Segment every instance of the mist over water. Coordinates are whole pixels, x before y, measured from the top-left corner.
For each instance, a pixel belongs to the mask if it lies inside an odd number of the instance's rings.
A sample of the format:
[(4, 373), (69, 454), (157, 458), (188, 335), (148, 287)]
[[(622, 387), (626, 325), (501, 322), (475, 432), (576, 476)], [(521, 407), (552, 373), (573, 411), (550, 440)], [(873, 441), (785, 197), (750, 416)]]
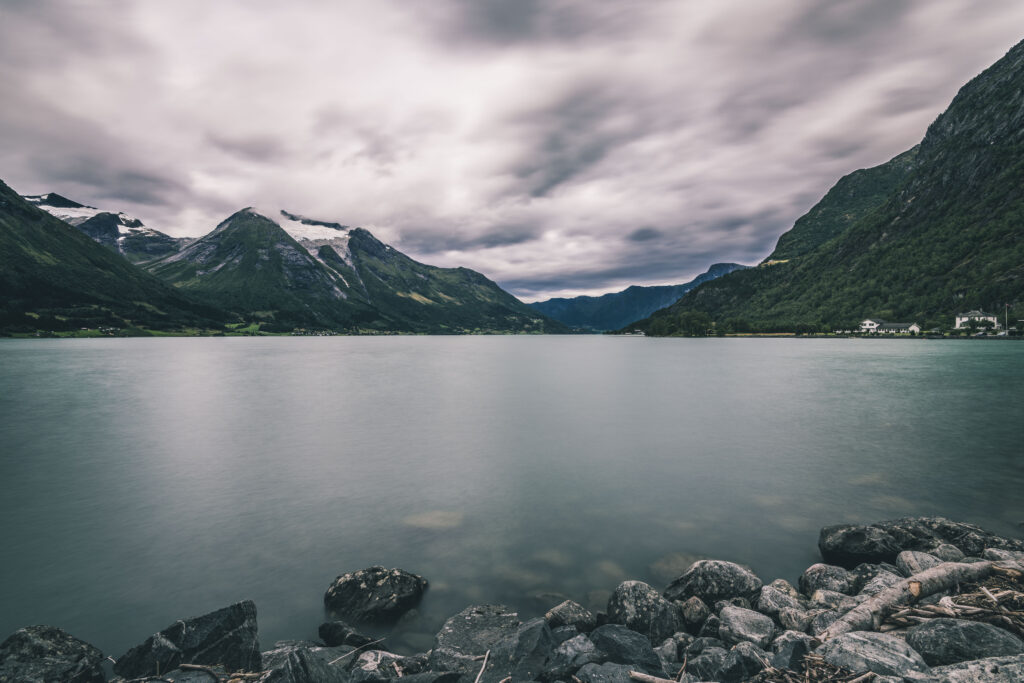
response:
[(0, 639), (29, 623), (57, 625), (115, 656), (172, 622), (248, 598), (257, 602), (262, 646), (287, 638), (316, 638), (326, 587), (337, 574), (377, 564), (422, 573), (432, 583), (418, 614), (388, 643), (398, 650), (425, 650), (444, 619), (472, 603), (502, 602), (533, 616), (564, 595), (599, 610), (618, 581), (637, 577), (660, 589), (698, 555), (747, 563), (764, 579), (794, 579), (817, 558), (816, 537), (821, 525), (937, 513), (1019, 537), (1024, 516), (1024, 345), (1007, 342), (895, 340), (663, 339), (596, 337), (334, 337), (304, 338), (9, 340), (0, 344)]

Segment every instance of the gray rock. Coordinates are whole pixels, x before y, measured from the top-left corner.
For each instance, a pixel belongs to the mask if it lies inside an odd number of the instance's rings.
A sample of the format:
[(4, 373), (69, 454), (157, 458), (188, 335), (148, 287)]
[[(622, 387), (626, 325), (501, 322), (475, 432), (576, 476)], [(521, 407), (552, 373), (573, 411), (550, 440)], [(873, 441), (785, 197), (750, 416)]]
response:
[(654, 651), (649, 640), (644, 636), (618, 624), (609, 624), (597, 628), (590, 634), (590, 638), (596, 647), (606, 655), (609, 661), (619, 664), (630, 664), (635, 666), (641, 671), (654, 675), (663, 677), (665, 673), (662, 669), (660, 660)]
[(811, 596), (812, 606), (818, 608), (837, 609), (841, 611), (845, 611), (859, 604), (857, 600), (851, 596), (831, 590), (819, 589), (814, 592)]
[(581, 634), (581, 632), (574, 626), (561, 626), (556, 628), (552, 628), (552, 636), (555, 646), (555, 647)]
[(299, 642), (280, 642), (272, 649), (262, 654), (262, 667), (267, 673), (258, 679), (258, 683), (347, 683), (350, 658), (331, 664), (335, 659), (353, 651), (352, 646), (324, 647), (314, 644)]
[(609, 623), (623, 625), (632, 630), (647, 636), (652, 643), (660, 642), (678, 631), (683, 630), (685, 623), (679, 607), (661, 596), (656, 590), (646, 583), (638, 581), (624, 581), (614, 590), (609, 600), (607, 611)]
[(816, 636), (820, 635), (840, 617), (842, 613), (838, 610), (832, 609), (826, 609), (813, 614), (811, 621), (808, 627), (808, 631), (811, 635)]
[(905, 577), (886, 571), (881, 571), (864, 585), (857, 595), (866, 596), (872, 596), (877, 594), (884, 590), (902, 582)]
[(693, 675), (702, 681), (721, 681), (725, 665), (729, 655), (727, 650), (715, 647), (706, 647), (699, 654), (689, 659), (686, 668), (686, 672)]
[(779, 578), (772, 581), (769, 586), (786, 594), (795, 599), (799, 600), (801, 597), (800, 592), (787, 581), (784, 579)]
[(726, 600), (721, 600), (715, 603), (713, 610), (716, 614), (720, 613), (726, 606), (733, 606), (745, 609), (753, 609), (753, 605), (751, 601), (744, 597), (734, 597)]
[(910, 629), (906, 638), (908, 644), (918, 652), (929, 665), (935, 666), (952, 664), (968, 660), (1024, 654), (1024, 642), (1009, 632), (986, 623), (966, 620), (938, 618), (929, 620)]
[(739, 683), (755, 676), (770, 664), (772, 657), (768, 653), (749, 642), (743, 642), (734, 646), (728, 653), (723, 663), (718, 679), (724, 683)]
[(812, 651), (815, 641), (812, 637), (804, 633), (793, 631), (786, 631), (772, 641), (770, 648), (772, 655), (771, 665), (776, 668), (784, 670), (802, 671), (803, 658), (808, 653)]
[(719, 638), (719, 631), (721, 623), (720, 618), (716, 615), (712, 614), (703, 623), (697, 634), (698, 638)]
[(543, 681), (567, 680), (582, 667), (588, 664), (600, 664), (607, 658), (593, 643), (587, 636), (580, 634), (556, 647), (545, 666), (540, 678)]
[(101, 683), (106, 680), (101, 666), (104, 656), (100, 650), (56, 627), (40, 625), (18, 629), (0, 645), (0, 681), (52, 683)]
[(428, 585), (426, 579), (400, 569), (388, 569), (378, 566), (368, 568), (338, 576), (325, 593), (324, 604), (330, 614), (358, 623), (369, 622), (379, 622), (383, 623), (395, 621), (419, 602)]
[(701, 560), (696, 562), (682, 575), (673, 581), (664, 592), (664, 596), (670, 601), (684, 601), (694, 596), (698, 597), (707, 604), (713, 604), (720, 600), (726, 600), (733, 597), (741, 597), (751, 599), (758, 595), (763, 583), (752, 571), (734, 563), (716, 560)]
[(331, 647), (341, 645), (349, 645), (355, 647), (359, 647), (370, 643), (373, 639), (358, 632), (351, 626), (343, 621), (336, 620), (325, 622), (319, 626), (318, 634), (326, 646)]
[(869, 525), (838, 525), (823, 528), (819, 536), (819, 549), (826, 562), (848, 567), (865, 562), (894, 562), (899, 552), (907, 550), (931, 551), (942, 544), (951, 544), (968, 556), (978, 556), (987, 548), (997, 548), (1007, 550), (1024, 551), (1024, 541), (1000, 537), (975, 525), (953, 521), (939, 517), (918, 517), (897, 519)]
[(395, 665), (401, 658), (393, 653), (380, 650), (365, 650), (353, 656), (354, 660), (349, 665), (349, 679), (351, 683), (384, 683), (390, 679), (399, 677)]
[(877, 674), (903, 676), (911, 672), (928, 672), (928, 666), (920, 655), (901, 639), (887, 634), (857, 631), (843, 634), (831, 639), (814, 652), (830, 664), (846, 668), (856, 673), (871, 671)]
[(719, 630), (719, 637), (728, 644), (737, 644), (745, 641), (753, 643), (761, 648), (767, 647), (773, 638), (774, 632), (774, 623), (770, 618), (755, 611), (727, 605), (720, 613), (721, 624)]
[(987, 548), (981, 555), (982, 558), (986, 560), (1001, 561), (1014, 561), (1024, 559), (1024, 551), (1020, 551), (1006, 550), (994, 548)]
[(706, 604), (699, 598), (694, 595), (681, 604), (680, 611), (688, 631), (692, 633), (698, 632), (701, 626), (710, 614), (710, 610)]
[(935, 566), (942, 563), (942, 560), (931, 554), (918, 551), (909, 550), (900, 552), (896, 559), (896, 564), (903, 576), (908, 577)]
[(500, 605), (481, 605), (469, 607), (447, 620), (435, 638), (428, 665), (430, 670), (477, 674), (481, 665), (476, 658), (481, 657), (488, 651), (517, 632), (520, 624), (517, 614)]
[(686, 650), (694, 640), (693, 636), (687, 633), (681, 632), (667, 638), (658, 646), (654, 648), (655, 651), (662, 663), (662, 667), (667, 673), (671, 674), (678, 671), (681, 667), (681, 661), (684, 659)]
[(728, 646), (722, 641), (717, 638), (703, 637), (697, 637), (685, 647), (684, 654), (690, 657), (700, 654), (705, 649), (714, 647), (720, 649), (727, 650)]
[(790, 609), (801, 610), (802, 606), (796, 598), (770, 585), (768, 586), (763, 586), (756, 602), (756, 607), (757, 611), (771, 618), (778, 623), (780, 612), (784, 609)]
[(595, 615), (579, 604), (571, 600), (566, 600), (547, 611), (545, 618), (553, 630), (563, 626), (573, 626), (582, 633), (588, 633), (597, 627)]
[(935, 683), (1018, 683), (1024, 680), (1024, 655), (995, 657), (970, 661), (949, 665), (936, 667), (931, 670), (931, 680)]
[(230, 672), (244, 671), (251, 672), (262, 670), (257, 630), (256, 609), (253, 601), (244, 601), (201, 616), (178, 621), (117, 658), (114, 670), (118, 675), (127, 678), (137, 678), (169, 671), (184, 663), (207, 665), (221, 664)]
[(853, 578), (845, 568), (821, 563), (817, 563), (807, 568), (798, 580), (799, 591), (805, 595), (810, 596), (817, 590), (827, 590), (847, 594), (854, 594), (854, 585)]
[(941, 543), (931, 550), (929, 553), (945, 562), (958, 562), (963, 560), (965, 556), (957, 547), (947, 543)]
[[(554, 649), (554, 643), (549, 626), (543, 618), (535, 618), (522, 624), (513, 637), (506, 639), (507, 645), (503, 648), (499, 647), (492, 671), (499, 677), (494, 680), (501, 680), (509, 676), (515, 681), (529, 681), (538, 679)], [(502, 660), (503, 650), (508, 652)], [(492, 658), (496, 653), (492, 652)]]
[(633, 668), (631, 665), (608, 662), (599, 665), (593, 663), (585, 665), (576, 673), (576, 677), (583, 683), (636, 683), (630, 678), (629, 673)]
[(801, 632), (806, 632), (812, 621), (813, 616), (809, 611), (785, 608), (779, 612), (778, 619), (778, 623), (783, 629)]
[(873, 579), (881, 573), (888, 573), (900, 576), (899, 568), (894, 565), (886, 563), (873, 564), (863, 563), (851, 570), (850, 574), (853, 581), (853, 594), (857, 594)]

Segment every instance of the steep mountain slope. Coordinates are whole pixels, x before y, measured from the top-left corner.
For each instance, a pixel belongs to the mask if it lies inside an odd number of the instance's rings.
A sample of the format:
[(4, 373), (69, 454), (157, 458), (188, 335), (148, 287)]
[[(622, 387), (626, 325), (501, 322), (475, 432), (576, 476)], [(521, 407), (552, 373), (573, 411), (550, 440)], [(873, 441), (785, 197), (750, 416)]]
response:
[(176, 252), (191, 240), (171, 237), (163, 233), (145, 226), (139, 219), (130, 217), (124, 214), (107, 212), (75, 202), (55, 193), (42, 195), (26, 196), (25, 200), (73, 226), (96, 241), (136, 263), (155, 259)]
[(283, 211), (276, 221), (247, 208), (231, 216), (208, 235), (188, 245), (181, 252), (144, 266), (158, 277), (249, 318), (267, 321), (269, 329), (290, 329), (295, 326), (361, 331), (431, 332), (435, 333), (564, 331), (564, 327), (539, 315), (480, 274), (464, 268), (444, 269), (421, 264), (377, 240), (364, 229), (308, 219)]
[(571, 327), (596, 331), (612, 330), (621, 328), (677, 301), (682, 295), (701, 284), (748, 266), (732, 263), (719, 263), (711, 266), (707, 271), (688, 283), (665, 286), (631, 286), (619, 292), (596, 296), (581, 296), (570, 298), (554, 298), (544, 301), (527, 304), (533, 309)]
[(138, 326), (166, 330), (193, 326), (208, 328), (222, 326), (226, 316), (222, 311), (196, 302), (137, 268), (120, 256), (103, 247), (69, 225), (25, 201), (0, 181), (0, 331), (5, 333), (44, 330), (64, 330), (103, 325), (122, 328)]
[(1024, 317), (1024, 46), (1021, 42), (1003, 58), (963, 87), (945, 111), (929, 128), (905, 177), (882, 203), (816, 247), (786, 262), (734, 273), (693, 290), (672, 307), (653, 316), (640, 327), (652, 333), (670, 334), (700, 326), (700, 315), (719, 324), (764, 329), (847, 327), (860, 318), (875, 317), (949, 326), (956, 311), (974, 308), (1001, 308), (1005, 302), (1014, 306), (1011, 316)]

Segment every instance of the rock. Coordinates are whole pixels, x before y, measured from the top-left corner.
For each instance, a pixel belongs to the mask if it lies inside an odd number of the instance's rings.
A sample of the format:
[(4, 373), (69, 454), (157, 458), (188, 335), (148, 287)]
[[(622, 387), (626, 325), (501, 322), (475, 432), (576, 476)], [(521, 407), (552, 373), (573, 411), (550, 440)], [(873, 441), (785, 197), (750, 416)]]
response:
[(982, 558), (986, 560), (1001, 561), (1011, 561), (1024, 560), (1024, 552), (1020, 551), (1016, 551), (993, 548), (987, 548), (981, 555)]
[(721, 612), (719, 616), (721, 623), (719, 630), (719, 637), (728, 644), (737, 644), (745, 641), (753, 643), (763, 649), (769, 645), (774, 634), (774, 623), (770, 618), (755, 611), (733, 606), (727, 606)]
[(968, 660), (1024, 654), (1024, 642), (1009, 632), (986, 623), (956, 619), (937, 618), (929, 620), (912, 628), (907, 634), (906, 640), (909, 645), (921, 654), (926, 663), (932, 666), (948, 665)]
[(707, 647), (702, 650), (700, 654), (688, 660), (686, 668), (686, 672), (695, 676), (702, 681), (722, 681), (722, 673), (729, 654), (727, 650), (716, 647)]
[(262, 670), (257, 630), (256, 607), (252, 601), (244, 601), (208, 614), (176, 622), (119, 657), (113, 668), (118, 675), (127, 678), (143, 677), (169, 671), (184, 663), (207, 665), (221, 664), (229, 671), (253, 672)]
[(713, 610), (716, 614), (721, 612), (726, 606), (733, 606), (745, 609), (752, 609), (753, 607), (751, 601), (743, 597), (734, 597), (727, 600), (721, 600), (715, 603)]
[(698, 637), (688, 644), (684, 651), (685, 656), (691, 657), (699, 654), (705, 649), (713, 647), (727, 650), (728, 646), (722, 641), (717, 638), (703, 637)]
[(900, 552), (896, 559), (896, 565), (904, 577), (908, 577), (935, 566), (942, 563), (942, 560), (933, 555), (924, 552), (908, 550)]
[(262, 653), (262, 668), (268, 672), (258, 679), (259, 683), (348, 683), (347, 671), (349, 662), (345, 661), (331, 665), (330, 662), (352, 651), (351, 646), (323, 647), (316, 644), (297, 642), (278, 642), (273, 649)]
[(668, 601), (649, 585), (639, 581), (624, 581), (614, 590), (608, 604), (607, 612), (610, 624), (619, 624), (644, 635), (653, 643), (659, 642), (684, 628), (685, 622), (678, 606)]
[(330, 614), (351, 620), (356, 623), (369, 622), (388, 622), (395, 621), (419, 602), (429, 583), (423, 578), (400, 569), (389, 570), (379, 566), (339, 575), (325, 593), (324, 604)]
[(654, 648), (655, 651), (662, 663), (662, 667), (667, 673), (671, 674), (678, 671), (681, 667), (681, 661), (684, 659), (686, 650), (690, 644), (694, 641), (694, 637), (688, 633), (682, 632), (667, 638), (658, 646)]
[[(155, 680), (163, 682), (178, 683), (210, 683), (212, 677), (204, 670), (188, 670), (176, 669), (163, 674)], [(221, 680), (227, 680), (230, 675), (223, 667), (217, 666), (208, 667), (215, 674), (223, 678)]]
[(816, 650), (815, 654), (822, 657), (827, 663), (846, 668), (856, 673), (870, 671), (882, 675), (903, 676), (911, 672), (928, 672), (928, 667), (922, 657), (905, 642), (894, 636), (880, 633), (856, 631), (840, 635), (828, 641)]
[(900, 518), (869, 525), (839, 525), (822, 528), (819, 537), (819, 549), (825, 561), (847, 567), (851, 567), (859, 563), (894, 562), (899, 552), (906, 550), (915, 550), (929, 552), (943, 544), (953, 545), (967, 556), (979, 556), (987, 548), (996, 548), (1005, 550), (1024, 551), (1024, 541), (1000, 537), (975, 525), (953, 521), (939, 517)]
[(696, 562), (682, 575), (673, 581), (664, 592), (664, 596), (670, 601), (684, 601), (694, 596), (698, 597), (707, 604), (713, 604), (720, 600), (726, 600), (733, 597), (754, 598), (758, 595), (763, 583), (753, 572), (735, 563), (716, 560), (701, 560)]
[(581, 634), (581, 632), (574, 626), (561, 626), (556, 628), (552, 628), (552, 636), (555, 647)]
[(864, 585), (857, 595), (866, 596), (873, 596), (886, 589), (900, 583), (905, 579), (901, 576), (887, 571), (881, 571)]
[(813, 615), (807, 611), (785, 608), (779, 612), (778, 618), (778, 622), (783, 629), (801, 632), (806, 632), (812, 621)]
[(61, 683), (101, 683), (106, 680), (101, 666), (104, 656), (100, 650), (56, 627), (39, 625), (18, 629), (0, 645), (0, 681), (31, 681)]
[(724, 683), (739, 683), (750, 679), (762, 671), (771, 662), (771, 657), (768, 653), (749, 642), (742, 642), (734, 646), (728, 653), (722, 665), (718, 680)]
[(814, 592), (811, 597), (812, 607), (821, 607), (845, 611), (859, 604), (857, 600), (851, 596), (837, 592), (823, 589), (819, 589)]
[(853, 583), (853, 589), (852, 594), (858, 594), (864, 587), (869, 582), (881, 573), (887, 573), (899, 575), (899, 569), (894, 565), (886, 563), (873, 564), (863, 563), (853, 569), (850, 573)]
[(582, 667), (588, 664), (598, 664), (603, 662), (606, 658), (587, 636), (580, 634), (556, 647), (545, 666), (540, 678), (543, 681), (569, 680), (571, 676)]
[(710, 614), (710, 610), (706, 604), (699, 598), (694, 596), (681, 603), (680, 611), (687, 629), (691, 633), (697, 632)]
[(854, 581), (849, 572), (842, 567), (820, 563), (816, 563), (805, 570), (798, 580), (799, 591), (805, 595), (810, 596), (817, 590), (827, 590), (847, 594), (854, 594)]
[(500, 605), (481, 605), (469, 607), (447, 620), (436, 636), (429, 660), (429, 668), (434, 671), (450, 671), (462, 673), (473, 672), (474, 677), (480, 667), (480, 662), (474, 658), (483, 655), (501, 641), (515, 634), (520, 626), (517, 614)]
[(799, 591), (784, 579), (779, 578), (772, 581), (769, 586), (786, 594), (795, 599), (799, 600), (801, 596)]
[(420, 673), (407, 675), (401, 678), (402, 683), (458, 683), (462, 677), (460, 674), (451, 672), (441, 672), (425, 671)]
[(317, 633), (326, 646), (331, 647), (341, 645), (349, 645), (355, 647), (359, 647), (370, 643), (373, 639), (357, 632), (354, 628), (345, 622), (338, 620), (326, 622), (320, 625)]
[(947, 543), (941, 543), (929, 552), (929, 553), (945, 562), (961, 562), (965, 557), (964, 553), (955, 546)]
[(711, 614), (704, 622), (697, 634), (698, 637), (711, 638), (719, 638), (719, 631), (721, 623), (720, 619), (717, 615)]
[(784, 609), (802, 610), (800, 602), (794, 597), (770, 585), (768, 586), (763, 586), (756, 602), (757, 611), (771, 618), (778, 623), (780, 612)]
[(607, 662), (599, 665), (593, 663), (585, 665), (577, 672), (576, 677), (583, 683), (636, 683), (630, 678), (629, 673), (634, 668), (630, 665)]
[(563, 626), (573, 626), (582, 633), (588, 633), (597, 627), (595, 615), (579, 604), (571, 600), (567, 600), (547, 611), (545, 618), (553, 630)]
[(770, 649), (772, 653), (771, 663), (773, 667), (784, 670), (802, 671), (803, 658), (807, 653), (811, 652), (815, 641), (812, 637), (804, 633), (789, 630), (776, 637), (771, 644)]
[(811, 635), (816, 636), (820, 635), (840, 617), (843, 613), (838, 610), (832, 609), (820, 611), (814, 614), (808, 627), (808, 631)]
[(663, 677), (665, 673), (662, 669), (660, 660), (646, 637), (621, 625), (615, 624), (609, 624), (597, 628), (590, 634), (590, 638), (596, 647), (607, 656), (608, 661), (619, 664), (631, 664), (641, 671), (657, 676)]
[(932, 668), (930, 680), (936, 683), (1018, 683), (1024, 679), (1024, 654), (1015, 656), (993, 657)]
[[(536, 618), (522, 624), (513, 638), (507, 638), (507, 653), (504, 663), (501, 657), (505, 650), (500, 643), (492, 670), (500, 676), (494, 680), (500, 680), (509, 676), (516, 681), (529, 681), (537, 679), (554, 649), (554, 644), (549, 625), (543, 618)], [(492, 651), (492, 658), (496, 654)]]
[(350, 683), (384, 683), (390, 679), (399, 677), (395, 665), (401, 658), (397, 655), (381, 650), (364, 650), (357, 655), (353, 655), (354, 659), (350, 664), (348, 674)]

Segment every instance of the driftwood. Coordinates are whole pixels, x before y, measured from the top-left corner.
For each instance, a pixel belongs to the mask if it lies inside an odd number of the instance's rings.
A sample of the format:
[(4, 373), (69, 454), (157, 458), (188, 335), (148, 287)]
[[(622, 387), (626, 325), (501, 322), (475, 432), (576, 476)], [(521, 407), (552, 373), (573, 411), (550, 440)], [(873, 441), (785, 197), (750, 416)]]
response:
[(961, 583), (978, 582), (991, 574), (995, 563), (990, 561), (974, 563), (961, 563), (947, 562), (918, 573), (889, 588), (883, 590), (845, 613), (820, 636), (823, 641), (851, 631), (862, 631), (879, 630), (884, 620), (904, 605), (910, 604), (925, 597), (950, 589)]
[(479, 683), (482, 676), (486, 667), (488, 658), (489, 656), (490, 650), (488, 649), (485, 654), (483, 659), (483, 663), (479, 672), (477, 675), (474, 683)]
[(678, 683), (671, 679), (662, 678), (636, 671), (630, 671), (629, 674), (630, 678), (641, 683)]

